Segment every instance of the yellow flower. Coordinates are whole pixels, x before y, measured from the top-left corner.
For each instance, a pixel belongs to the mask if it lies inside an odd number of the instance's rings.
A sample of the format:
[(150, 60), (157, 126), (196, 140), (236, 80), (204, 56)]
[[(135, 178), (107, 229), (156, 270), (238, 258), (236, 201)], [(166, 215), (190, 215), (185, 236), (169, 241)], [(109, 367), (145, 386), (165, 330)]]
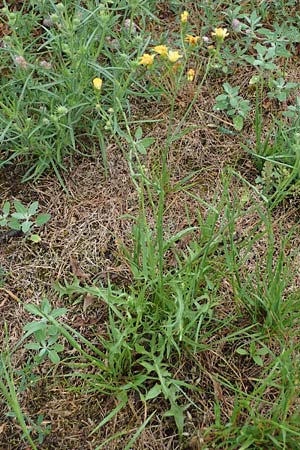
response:
[(200, 38), (200, 36), (195, 36), (187, 34), (185, 38), (185, 41), (189, 43), (191, 45), (196, 45), (198, 41)]
[(181, 23), (187, 23), (188, 18), (189, 14), (185, 9), (181, 15)]
[(164, 45), (158, 45), (153, 48), (153, 49), (156, 53), (162, 56), (167, 56), (168, 54), (168, 48)]
[(103, 80), (102, 79), (97, 77), (98, 78), (94, 78), (93, 81), (93, 85), (95, 89), (100, 90), (101, 90), (103, 82)]
[(229, 33), (228, 33), (226, 28), (215, 28), (214, 32), (211, 33), (211, 35), (216, 37), (218, 40), (223, 41), (228, 35), (229, 37)]
[(139, 60), (138, 64), (141, 65), (149, 66), (153, 64), (155, 55), (151, 55), (147, 53), (144, 53), (140, 58), (140, 62)]
[(177, 51), (169, 51), (168, 56), (168, 60), (169, 58), (170, 62), (174, 63), (178, 61), (178, 59), (182, 58), (182, 55)]
[(195, 74), (195, 70), (193, 69), (189, 69), (187, 72), (187, 77), (188, 81), (193, 81)]

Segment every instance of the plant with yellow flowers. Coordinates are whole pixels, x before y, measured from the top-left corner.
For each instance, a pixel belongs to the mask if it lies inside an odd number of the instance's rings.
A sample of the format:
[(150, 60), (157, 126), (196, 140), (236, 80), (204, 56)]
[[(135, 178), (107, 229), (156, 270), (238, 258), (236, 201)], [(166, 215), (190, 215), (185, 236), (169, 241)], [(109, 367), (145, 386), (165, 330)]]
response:
[(190, 45), (195, 46), (193, 45), (197, 45), (198, 41), (200, 40), (200, 36), (192, 36), (194, 35), (187, 34), (184, 40)]
[(222, 43), (225, 39), (225, 38), (229, 36), (229, 33), (228, 33), (226, 28), (215, 28), (214, 32), (211, 33), (212, 36), (216, 38), (217, 42), (218, 42)]

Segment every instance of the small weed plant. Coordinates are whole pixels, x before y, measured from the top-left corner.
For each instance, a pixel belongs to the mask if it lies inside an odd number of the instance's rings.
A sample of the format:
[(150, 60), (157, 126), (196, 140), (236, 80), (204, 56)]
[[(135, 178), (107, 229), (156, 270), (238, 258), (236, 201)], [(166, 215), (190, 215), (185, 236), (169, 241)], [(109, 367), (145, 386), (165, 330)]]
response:
[(50, 220), (51, 215), (47, 213), (37, 214), (38, 207), (39, 205), (37, 201), (32, 203), (27, 207), (22, 204), (22, 202), (16, 200), (12, 203), (16, 212), (11, 212), (11, 203), (8, 201), (5, 202), (2, 209), (2, 213), (0, 215), (0, 225), (3, 229), (8, 228), (12, 230), (19, 231), (22, 233), (32, 241), (34, 242), (38, 242), (42, 239), (38, 234), (34, 234), (33, 231), (37, 228), (41, 227)]

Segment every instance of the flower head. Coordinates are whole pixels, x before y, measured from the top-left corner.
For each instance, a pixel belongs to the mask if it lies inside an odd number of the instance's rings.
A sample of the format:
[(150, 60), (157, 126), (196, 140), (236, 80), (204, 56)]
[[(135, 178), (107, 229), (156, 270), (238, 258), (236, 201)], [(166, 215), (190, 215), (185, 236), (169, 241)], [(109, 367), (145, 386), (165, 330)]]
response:
[(229, 37), (229, 33), (228, 33), (226, 28), (215, 28), (214, 32), (211, 33), (211, 35), (216, 37), (219, 41), (224, 41), (224, 40), (228, 35)]
[(28, 63), (23, 56), (15, 56), (14, 61), (17, 67), (18, 67), (22, 69), (26, 69), (27, 68), (29, 64)]
[(160, 55), (163, 56), (167, 56), (168, 54), (168, 48), (164, 45), (158, 45), (153, 48), (154, 52), (155, 52)]
[(40, 61), (40, 67), (44, 69), (49, 70), (52, 68), (52, 64), (49, 62), (45, 60), (41, 60), (43, 61)]
[(127, 31), (131, 31), (134, 35), (136, 33), (137, 29), (137, 27), (135, 23), (128, 18), (124, 22), (124, 26)]
[(59, 105), (56, 109), (57, 113), (60, 115), (66, 115), (68, 113), (68, 109), (64, 106), (63, 105)]
[(100, 91), (102, 87), (103, 82), (104, 81), (100, 78), (97, 77), (93, 79), (93, 85), (95, 89)]
[(169, 58), (170, 62), (174, 63), (178, 61), (178, 59), (182, 58), (182, 55), (177, 51), (169, 51), (168, 56), (168, 60)]
[(191, 68), (191, 70), (190, 68), (187, 72), (187, 77), (188, 81), (193, 81), (193, 80), (195, 76), (195, 70)]
[(181, 15), (181, 23), (187, 23), (189, 14), (188, 11), (185, 10)]
[(235, 32), (239, 32), (241, 29), (241, 22), (237, 19), (233, 19), (232, 21), (232, 25), (231, 23), (233, 29)]
[(200, 36), (195, 36), (187, 34), (185, 38), (185, 41), (189, 43), (191, 45), (196, 45), (198, 41), (200, 38)]
[(153, 64), (155, 55), (151, 55), (147, 53), (144, 53), (140, 58), (140, 62), (139, 60), (138, 64), (141, 65), (149, 66)]

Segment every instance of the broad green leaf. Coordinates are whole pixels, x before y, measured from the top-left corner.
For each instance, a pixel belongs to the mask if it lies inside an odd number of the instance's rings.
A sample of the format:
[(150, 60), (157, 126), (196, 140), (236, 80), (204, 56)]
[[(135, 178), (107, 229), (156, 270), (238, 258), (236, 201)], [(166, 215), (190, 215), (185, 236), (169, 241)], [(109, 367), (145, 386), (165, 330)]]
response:
[(19, 200), (15, 200), (14, 202), (14, 206), (17, 213), (19, 213), (27, 215), (27, 209)]
[(155, 384), (148, 392), (145, 397), (146, 402), (147, 401), (153, 399), (157, 397), (161, 394), (162, 390), (162, 389), (160, 384)]
[(37, 234), (33, 234), (30, 236), (30, 240), (35, 243), (39, 243), (41, 241), (41, 237)]
[(264, 363), (262, 359), (259, 355), (253, 355), (253, 359), (256, 364), (261, 367), (265, 364)]
[(37, 226), (41, 226), (45, 224), (47, 222), (48, 222), (51, 217), (51, 214), (46, 213), (44, 214), (40, 214), (36, 217), (35, 222), (35, 223)]
[(30, 221), (26, 221), (22, 223), (21, 228), (24, 234), (26, 234), (30, 229), (33, 224), (34, 223)]
[(7, 200), (4, 204), (3, 209), (2, 209), (5, 216), (7, 216), (9, 214), (10, 210), (10, 202), (8, 201)]
[[(39, 330), (44, 329), (48, 326), (47, 325), (46, 323), (41, 321), (36, 321), (38, 322), (32, 322), (27, 324), (23, 327), (24, 331), (27, 331), (26, 335), (29, 336), (29, 335), (34, 333)], [(26, 305), (29, 306), (35, 306), (33, 305)]]
[(141, 127), (140, 126), (136, 129), (135, 134), (135, 138), (136, 140), (140, 140), (142, 138), (143, 132)]
[(248, 355), (248, 351), (242, 348), (238, 348), (237, 350), (236, 348), (236, 353), (240, 354), (241, 355)]
[(137, 149), (140, 154), (145, 155), (147, 154), (145, 147), (140, 143), (137, 144)]
[(53, 350), (54, 350), (58, 353), (64, 351), (64, 345), (57, 343), (53, 345)]
[(34, 350), (38, 351), (40, 348), (40, 344), (38, 343), (28, 343), (24, 345), (25, 348), (29, 350)]
[(60, 362), (60, 358), (57, 352), (53, 350), (51, 350), (48, 352), (48, 356), (52, 363), (54, 364), (58, 364)]
[(57, 308), (52, 311), (51, 316), (54, 318), (56, 318), (60, 316), (65, 315), (68, 311), (68, 309), (66, 308)]
[(39, 205), (38, 201), (33, 202), (29, 207), (28, 210), (28, 214), (31, 216), (35, 214), (38, 208), (38, 204)]
[(20, 222), (16, 219), (15, 218), (11, 218), (10, 220), (9, 218), (8, 224), (9, 228), (13, 229), (14, 230), (21, 230), (21, 226)]
[(21, 213), (17, 212), (16, 213), (12, 213), (11, 216), (12, 217), (16, 219), (21, 220), (27, 219), (28, 215), (26, 214)]
[(51, 310), (51, 305), (48, 299), (46, 298), (45, 297), (42, 301), (41, 306), (41, 311), (46, 314), (50, 314)]
[(152, 145), (155, 141), (155, 138), (151, 137), (148, 137), (143, 139), (138, 143), (141, 144), (142, 144), (145, 149), (146, 149)]
[(244, 125), (244, 121), (242, 117), (240, 115), (233, 117), (233, 123), (234, 127), (237, 131), (241, 131), (242, 130)]
[[(28, 304), (24, 306), (25, 310), (29, 312), (34, 315), (42, 316), (43, 317), (42, 313), (41, 312), (37, 306), (33, 304)], [(27, 326), (26, 324), (25, 327)]]

